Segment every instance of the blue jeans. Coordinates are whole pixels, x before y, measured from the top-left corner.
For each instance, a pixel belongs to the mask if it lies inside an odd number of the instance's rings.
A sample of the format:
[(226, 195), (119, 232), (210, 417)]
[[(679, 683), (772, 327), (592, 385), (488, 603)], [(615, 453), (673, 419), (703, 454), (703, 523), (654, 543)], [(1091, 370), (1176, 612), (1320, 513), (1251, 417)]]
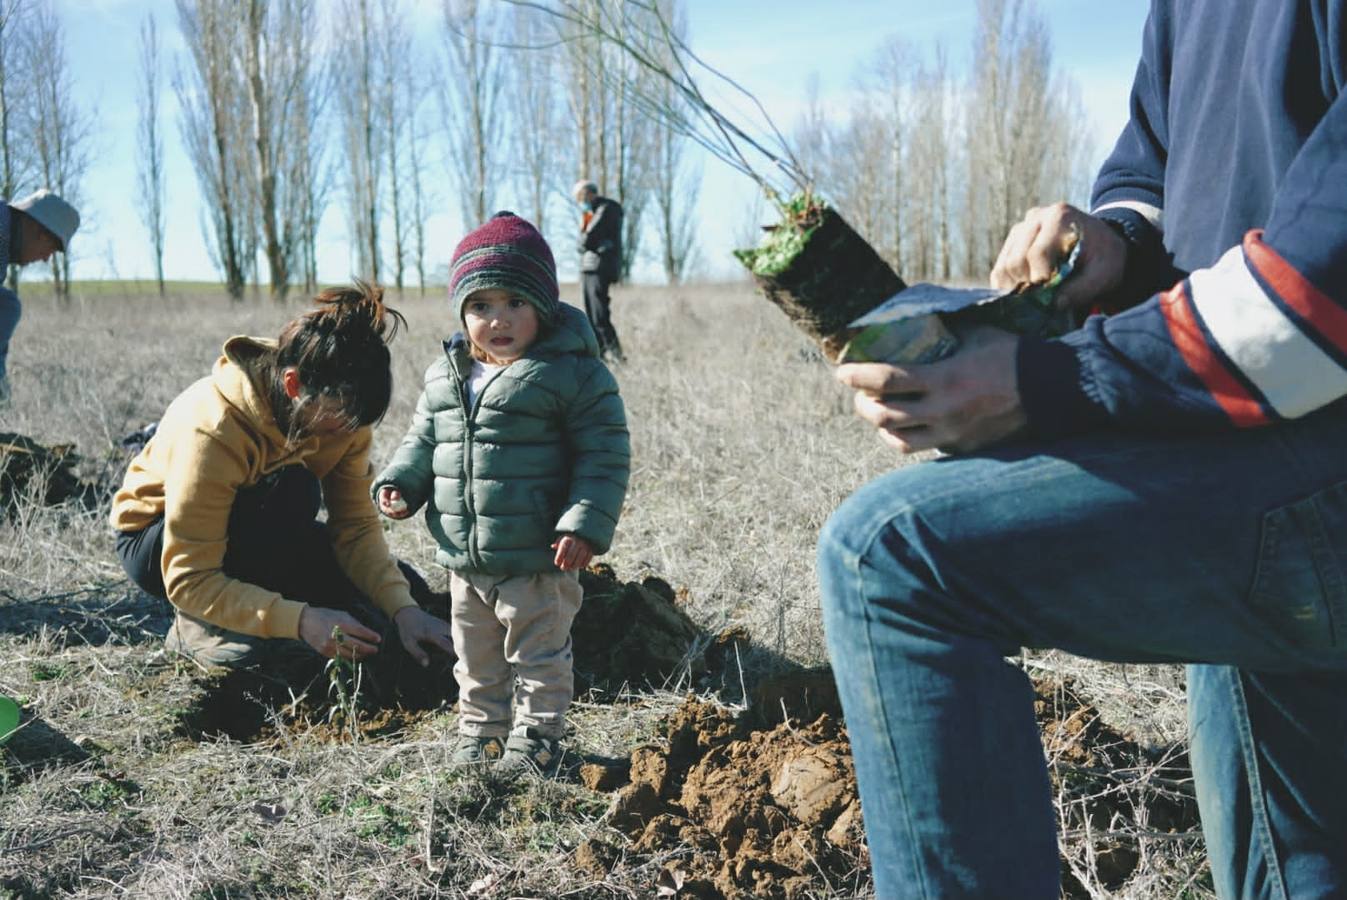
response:
[[(7, 377), (7, 363), (10, 341), (19, 321), (21, 314), (21, 304), (17, 295), (0, 285), (0, 382)], [(0, 267), (0, 280), (4, 277), (5, 273), (4, 269)]]
[(1208, 854), (1221, 897), (1347, 898), (1347, 405), (1341, 403), (1299, 421), (1254, 431), (1206, 437), (1144, 437), (1107, 434), (940, 460), (893, 471), (861, 488), (834, 513), (820, 538), (819, 567), (828, 644), (851, 739), (879, 897), (1057, 898), (1059, 891), (1058, 850), (1046, 768), (1026, 675), (1003, 659), (1025, 647), (1051, 647), (1102, 660), (1188, 663), (1192, 757)]

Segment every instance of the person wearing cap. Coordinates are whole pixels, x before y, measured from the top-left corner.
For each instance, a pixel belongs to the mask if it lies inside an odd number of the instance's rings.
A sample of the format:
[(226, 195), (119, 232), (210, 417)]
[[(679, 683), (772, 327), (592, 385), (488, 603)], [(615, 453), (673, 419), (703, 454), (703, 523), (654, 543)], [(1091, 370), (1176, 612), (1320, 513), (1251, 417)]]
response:
[[(10, 264), (20, 266), (47, 260), (57, 251), (68, 252), (68, 245), (79, 225), (80, 218), (76, 209), (60, 197), (45, 188), (20, 199), (0, 204), (0, 279)], [(21, 315), (21, 305), (17, 294), (0, 284), (0, 402), (7, 402), (10, 392), (7, 371), (7, 363), (10, 341)]]
[(582, 179), (573, 186), (573, 196), (582, 209), (582, 216), (578, 249), (581, 255), (581, 281), (586, 312), (597, 337), (603, 358), (621, 363), (625, 358), (610, 316), (610, 285), (620, 279), (622, 254), (622, 231), (623, 207), (616, 201), (598, 194), (597, 184)]
[(624, 409), (616, 381), (600, 359), (598, 342), (583, 312), (559, 300), (553, 254), (531, 223), (504, 211), (465, 237), (454, 251), (449, 276), (449, 300), (457, 329), (428, 370), (409, 430), (373, 488), (379, 511), (393, 519), (406, 519), (424, 505), (426, 523), (439, 546), (436, 559), (451, 571), (452, 633), (460, 698), (459, 738), (452, 758), (458, 765), (498, 761), (507, 772), (548, 771), (556, 765), (573, 688), (570, 627), (583, 599), (577, 572), (610, 547), (629, 478), (630, 449)]

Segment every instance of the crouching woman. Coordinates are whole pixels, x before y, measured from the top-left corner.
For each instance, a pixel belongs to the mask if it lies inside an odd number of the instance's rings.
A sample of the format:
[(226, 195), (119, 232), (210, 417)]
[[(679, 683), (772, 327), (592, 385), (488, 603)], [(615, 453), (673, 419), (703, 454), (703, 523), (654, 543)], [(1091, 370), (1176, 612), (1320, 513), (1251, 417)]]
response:
[[(424, 667), (431, 647), (453, 652), (447, 623), (418, 607), (407, 576), (424, 586), (417, 573), (392, 558), (370, 497), (372, 425), (386, 412), (393, 388), (388, 347), (403, 317), (383, 305), (381, 289), (359, 284), (318, 294), (315, 308), (286, 324), (277, 341), (239, 336), (228, 340), (210, 375), (191, 385), (170, 404), (152, 438), (131, 463), (110, 511), (118, 555), (129, 577), (147, 593), (169, 600), (176, 613), (165, 644), (204, 665), (264, 665), (279, 639), (299, 639), (323, 656), (362, 659), (384, 648), (383, 657), (406, 653)], [(326, 522), (318, 520), (320, 506), (326, 506)]]

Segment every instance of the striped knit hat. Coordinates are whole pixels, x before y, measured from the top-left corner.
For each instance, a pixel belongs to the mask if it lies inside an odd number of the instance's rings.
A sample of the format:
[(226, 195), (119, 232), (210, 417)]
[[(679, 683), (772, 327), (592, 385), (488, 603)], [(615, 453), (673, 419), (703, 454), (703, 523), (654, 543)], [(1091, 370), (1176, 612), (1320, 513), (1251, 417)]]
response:
[(450, 266), (448, 287), (450, 302), (462, 321), (464, 300), (473, 292), (484, 289), (503, 289), (516, 293), (534, 305), (542, 323), (551, 323), (559, 310), (559, 292), (553, 255), (546, 241), (532, 224), (508, 211), (502, 211), (466, 236), (456, 247)]

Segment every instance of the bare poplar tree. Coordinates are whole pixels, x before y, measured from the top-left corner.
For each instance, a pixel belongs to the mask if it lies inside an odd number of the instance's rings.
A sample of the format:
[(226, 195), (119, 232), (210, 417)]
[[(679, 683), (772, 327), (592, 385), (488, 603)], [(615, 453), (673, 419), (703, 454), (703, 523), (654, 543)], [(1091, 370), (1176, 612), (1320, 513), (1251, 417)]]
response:
[(496, 191), (502, 175), (501, 142), (503, 112), (499, 101), (504, 82), (500, 75), (500, 60), (497, 46), (503, 28), (496, 14), (478, 0), (444, 0), (444, 35), (449, 91), (443, 96), (450, 154), (465, 228), (485, 220), (492, 213)]
[[(22, 92), (16, 93), (9, 74), (18, 61), (15, 48), (20, 45), (15, 36), (21, 24), (20, 16), (23, 10), (23, 0), (0, 0), (0, 199), (7, 200), (15, 198), (23, 178), (26, 160), (22, 144), (14, 139), (14, 126), (26, 117), (24, 105), (26, 94)], [(11, 264), (8, 273), (0, 272), (0, 280), (7, 278), (10, 288), (17, 291), (20, 267)]]
[(165, 239), (164, 191), (165, 187), (164, 144), (160, 118), (161, 81), (160, 60), (160, 46), (156, 20), (150, 13), (143, 21), (140, 32), (140, 80), (138, 84), (138, 139), (137, 180), (140, 194), (139, 213), (148, 233), (154, 258), (156, 280), (160, 297), (165, 295), (163, 262)]
[(362, 277), (376, 281), (380, 278), (379, 230), (381, 211), (381, 171), (387, 143), (377, 114), (380, 88), (378, 18), (372, 11), (369, 0), (343, 0), (337, 24), (337, 50), (334, 65), (341, 69), (333, 81), (342, 87), (336, 92), (344, 133), (347, 169), (348, 219), (356, 256), (356, 266)]
[(535, 9), (515, 6), (510, 19), (512, 49), (509, 65), (511, 109), (513, 122), (514, 192), (540, 232), (546, 233), (548, 205), (552, 196), (565, 191), (575, 179), (566, 168), (568, 154), (560, 152), (558, 136), (563, 130), (574, 131), (574, 127), (563, 120), (561, 100), (557, 87), (560, 65), (555, 48), (548, 43), (550, 31)]
[(917, 94), (918, 99), (908, 156), (912, 174), (908, 182), (912, 187), (915, 249), (914, 278), (948, 281), (952, 275), (950, 174), (956, 155), (951, 137), (958, 129), (952, 119), (947, 57), (943, 47), (937, 47), (934, 62), (919, 69)]
[(665, 126), (655, 131), (653, 190), (656, 212), (656, 228), (661, 244), (663, 268), (669, 284), (680, 284), (687, 275), (696, 255), (696, 226), (695, 209), (700, 189), (701, 169), (689, 166), (684, 154), (686, 139)]
[[(39, 3), (34, 10), (28, 27), (24, 58), (32, 95), (27, 132), (34, 147), (37, 167), (44, 184), (77, 207), (82, 197), (82, 183), (91, 159), (92, 114), (75, 104), (71, 77), (67, 62), (62, 24), (50, 3)], [(71, 261), (69, 252), (52, 256), (50, 263), (55, 292), (61, 299), (69, 299)]]
[(286, 195), (286, 221), (292, 223), (295, 232), (292, 266), (302, 281), (305, 291), (311, 293), (317, 286), (316, 244), (318, 227), (334, 180), (333, 166), (327, 154), (326, 132), (320, 125), (331, 91), (330, 72), (320, 62), (316, 52), (300, 60), (297, 76), (298, 91), (290, 109), (289, 141), (293, 148), (287, 159), (289, 189)]
[[(663, 268), (669, 284), (679, 284), (687, 275), (695, 254), (696, 226), (695, 209), (700, 188), (701, 168), (692, 168), (684, 157), (688, 136), (670, 125), (666, 118), (681, 118), (686, 116), (686, 101), (668, 81), (659, 81), (651, 89), (658, 98), (660, 107), (668, 111), (668, 116), (653, 122), (652, 173), (652, 187), (656, 213), (656, 229), (661, 245)], [(665, 15), (680, 39), (686, 39), (686, 19), (678, 8), (671, 8)], [(662, 48), (653, 48), (652, 52), (668, 55)]]
[(208, 245), (231, 298), (241, 300), (252, 265), (249, 254), (256, 246), (248, 185), (249, 169), (245, 139), (252, 132), (245, 77), (237, 64), (242, 22), (231, 0), (176, 0), (180, 27), (190, 60), (188, 70), (175, 72), (174, 85), (181, 111), (181, 131), (205, 201), (209, 225)]
[(313, 0), (246, 0), (239, 64), (246, 77), (251, 126), (249, 150), (254, 213), (269, 271), (270, 291), (273, 299), (282, 300), (287, 294), (300, 239), (301, 224), (298, 215), (303, 201), (291, 195), (304, 190), (291, 179), (297, 172), (291, 156), (308, 149), (295, 140), (296, 106), (302, 105), (310, 88), (316, 13)]
[(425, 256), (426, 248), (426, 219), (432, 196), (425, 182), (423, 145), (431, 139), (420, 114), (423, 82), (412, 72), (402, 83), (407, 121), (408, 149), (408, 163), (407, 174), (412, 206), (412, 247), (420, 294), (424, 296), (427, 284)]
[(910, 45), (898, 38), (890, 38), (881, 45), (874, 58), (873, 76), (867, 88), (878, 119), (877, 128), (878, 157), (886, 175), (876, 185), (876, 192), (881, 199), (878, 227), (884, 234), (876, 234), (876, 242), (891, 265), (901, 274), (906, 268), (905, 249), (912, 231), (909, 223), (911, 179), (907, 177), (911, 164), (916, 100), (914, 86), (919, 70), (916, 53)]
[[(613, 193), (624, 208), (622, 278), (628, 278), (641, 249), (645, 211), (652, 197), (659, 121), (642, 110), (639, 98), (657, 95), (665, 86), (658, 83), (651, 72), (626, 53), (606, 44), (600, 67), (608, 87), (608, 101), (611, 111), (601, 145), (606, 160), (601, 169), (609, 180), (604, 189)], [(660, 21), (670, 23), (673, 34), (680, 39), (685, 29), (676, 24), (679, 17), (676, 0), (657, 0), (651, 12), (623, 5), (622, 15), (615, 20), (618, 36), (630, 45), (644, 48), (648, 54), (664, 53), (666, 47), (655, 38)]]
[(811, 72), (805, 81), (806, 106), (790, 135), (790, 145), (801, 167), (813, 180), (816, 185), (825, 185), (831, 183), (830, 163), (832, 156), (832, 142), (831, 125), (823, 108), (820, 97), (820, 82), (817, 72)]
[(896, 268), (901, 257), (901, 236), (895, 246), (894, 223), (901, 218), (898, 208), (903, 200), (893, 191), (894, 173), (894, 155), (901, 157), (901, 143), (895, 149), (893, 137), (894, 126), (882, 106), (863, 100), (856, 104), (848, 120), (828, 127), (826, 180), (819, 182), (819, 189), (863, 236)]
[(403, 21), (400, 0), (381, 0), (380, 55), (381, 80), (380, 117), (387, 145), (389, 211), (391, 215), (394, 281), (399, 292), (403, 291), (407, 251), (406, 245), (408, 225), (403, 197), (403, 159), (408, 131), (407, 96), (401, 87), (411, 76), (411, 40)]
[(1051, 52), (1047, 28), (1040, 15), (1021, 0), (978, 0), (978, 19), (971, 80), (968, 93), (967, 168), (964, 227), (966, 246), (965, 275), (989, 271), (1005, 235), (1027, 209), (1043, 198), (1044, 166), (1052, 139), (1061, 133), (1049, 95)]

